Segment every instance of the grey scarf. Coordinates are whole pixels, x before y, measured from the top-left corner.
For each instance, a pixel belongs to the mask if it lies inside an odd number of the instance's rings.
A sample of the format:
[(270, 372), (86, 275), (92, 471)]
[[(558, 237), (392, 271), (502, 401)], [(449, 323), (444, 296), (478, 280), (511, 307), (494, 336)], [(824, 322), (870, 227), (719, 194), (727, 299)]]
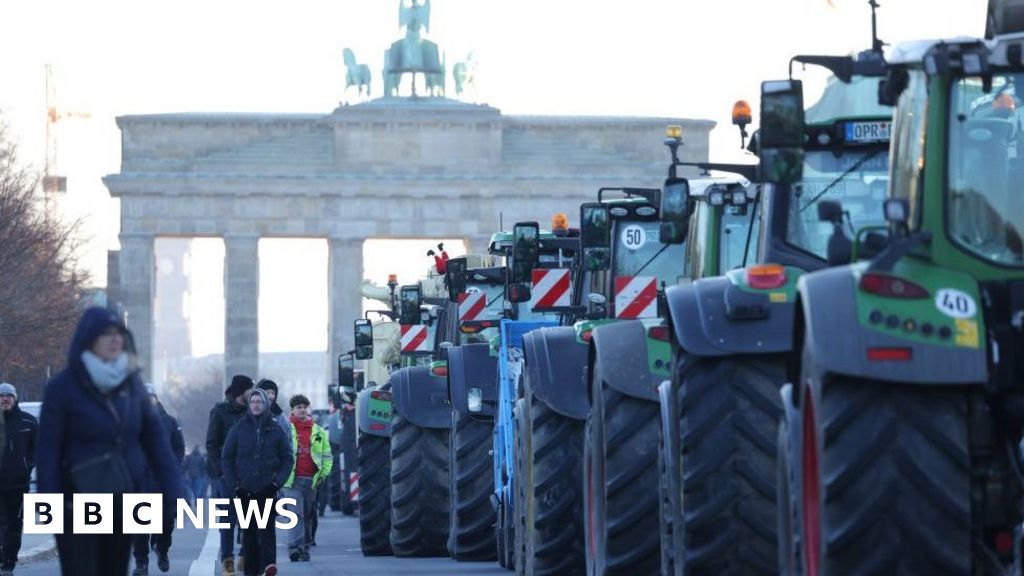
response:
[(130, 371), (130, 361), (128, 353), (122, 353), (113, 361), (105, 362), (89, 350), (82, 352), (81, 358), (88, 373), (93, 383), (101, 393), (106, 394), (112, 391), (126, 379)]

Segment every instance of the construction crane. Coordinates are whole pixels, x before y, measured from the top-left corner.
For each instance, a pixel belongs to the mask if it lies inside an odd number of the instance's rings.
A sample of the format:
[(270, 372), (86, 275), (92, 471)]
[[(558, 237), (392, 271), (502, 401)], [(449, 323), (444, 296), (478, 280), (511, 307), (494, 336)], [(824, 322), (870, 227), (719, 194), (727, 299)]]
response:
[(61, 119), (70, 118), (90, 118), (91, 114), (84, 112), (65, 112), (59, 108), (57, 102), (56, 86), (53, 76), (53, 65), (48, 62), (45, 66), (46, 100), (46, 151), (42, 184), (48, 214), (52, 209), (51, 203), (54, 196), (59, 193), (67, 193), (67, 177), (56, 174), (57, 166), (57, 124)]

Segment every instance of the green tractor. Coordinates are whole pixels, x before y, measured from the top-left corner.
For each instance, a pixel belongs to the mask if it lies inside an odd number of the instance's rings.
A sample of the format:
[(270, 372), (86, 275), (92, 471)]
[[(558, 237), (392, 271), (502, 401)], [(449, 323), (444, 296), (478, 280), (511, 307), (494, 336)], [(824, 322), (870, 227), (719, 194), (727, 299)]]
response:
[[(639, 394), (647, 406), (653, 429), (644, 424), (639, 427), (653, 432), (649, 453), (633, 451), (637, 446), (626, 433), (607, 436), (615, 447), (630, 445), (612, 457), (630, 458), (636, 471), (645, 468), (651, 455), (656, 484), (657, 396), (650, 397), (655, 383), (667, 375), (670, 356), (667, 327), (658, 319), (664, 315), (663, 290), (689, 277), (719, 270), (720, 251), (680, 244), (689, 229), (739, 225), (730, 231), (745, 237), (747, 218), (726, 215), (724, 203), (694, 212), (685, 211), (691, 202), (702, 206), (728, 191), (739, 202), (746, 197), (745, 178), (706, 178), (687, 182), (673, 177), (663, 189), (601, 189), (597, 202), (581, 205), (582, 264), (573, 277), (571, 305), (562, 326), (536, 330), (524, 336), (523, 400), (521, 408), (522, 489), (525, 572), (537, 574), (582, 574), (590, 565), (596, 574), (658, 572), (657, 489), (653, 485), (648, 495), (639, 483), (629, 489), (630, 521), (615, 517), (624, 492), (618, 491), (626, 477), (609, 478), (608, 486), (592, 482), (603, 477), (606, 449), (584, 431), (605, 429), (588, 421), (591, 409), (589, 368), (598, 354), (622, 369), (613, 373), (614, 384), (627, 390), (620, 395), (631, 400)], [(663, 235), (659, 212), (667, 210), (676, 215)], [(680, 142), (680, 130), (671, 128), (673, 142)], [(623, 333), (613, 331), (620, 325), (628, 328)]]
[[(786, 183), (761, 184), (749, 207), (752, 235), (739, 243), (739, 257), (710, 277), (665, 290), (672, 330), (673, 359), (669, 378), (659, 386), (660, 420), (661, 570), (668, 574), (771, 574), (776, 564), (776, 447), (778, 423), (783, 413), (778, 389), (786, 382), (798, 279), (806, 272), (851, 262), (853, 254), (852, 230), (881, 222), (888, 167), (888, 135), (892, 110), (877, 104), (878, 78), (855, 76), (848, 85), (831, 79), (821, 99), (807, 110), (808, 124), (795, 134), (795, 152), (804, 176)], [(863, 54), (857, 69), (877, 70), (881, 55), (871, 52)], [(765, 120), (755, 138), (765, 150)], [(820, 62), (823, 57), (797, 57), (801, 61)]]
[[(1024, 195), (1020, 187), (1024, 173), (1024, 90), (1024, 35), (1024, 14), (1022, 2), (989, 2), (989, 38), (910, 43), (896, 47), (890, 55), (880, 100), (895, 107), (888, 195), (885, 203), (888, 237), (886, 248), (871, 261), (818, 272), (802, 277), (798, 287), (791, 383), (783, 391), (786, 418), (779, 432), (781, 564), (784, 573), (811, 576), (846, 574), (1021, 574), (1024, 467), (1020, 448), (1024, 417), (1024, 289)], [(804, 123), (799, 110), (779, 110), (775, 128), (786, 134)], [(799, 85), (782, 92), (798, 100)]]

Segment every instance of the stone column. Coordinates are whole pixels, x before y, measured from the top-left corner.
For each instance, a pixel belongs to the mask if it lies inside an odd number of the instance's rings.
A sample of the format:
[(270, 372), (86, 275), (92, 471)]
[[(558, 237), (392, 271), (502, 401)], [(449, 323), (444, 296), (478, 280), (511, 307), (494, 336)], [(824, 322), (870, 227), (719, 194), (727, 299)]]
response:
[(224, 283), (225, 307), (225, 376), (228, 383), (234, 374), (243, 374), (258, 380), (258, 339), (259, 257), (257, 236), (228, 236), (224, 238), (225, 246)]
[(151, 378), (153, 358), (153, 330), (154, 324), (153, 305), (155, 285), (155, 276), (154, 235), (121, 233), (120, 238), (121, 248), (119, 258), (120, 290), (120, 301), (126, 315), (127, 325), (132, 334), (142, 372), (143, 379), (147, 381)]
[(352, 350), (354, 346), (353, 331), (353, 321), (362, 316), (362, 298), (360, 287), (363, 277), (363, 239), (339, 238), (330, 238), (329, 243), (329, 252), (328, 259), (329, 335), (328, 382), (337, 382), (337, 359), (339, 355)]

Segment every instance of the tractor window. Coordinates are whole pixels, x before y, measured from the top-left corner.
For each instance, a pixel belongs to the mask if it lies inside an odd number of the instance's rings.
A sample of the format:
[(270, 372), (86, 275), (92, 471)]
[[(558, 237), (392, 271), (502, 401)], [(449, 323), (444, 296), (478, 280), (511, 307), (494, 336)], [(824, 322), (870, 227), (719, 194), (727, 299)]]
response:
[(895, 109), (890, 154), (890, 163), (892, 167), (892, 181), (889, 187), (891, 197), (907, 199), (910, 207), (910, 228), (915, 228), (921, 216), (920, 196), (922, 168), (924, 164), (924, 149), (928, 98), (927, 79), (923, 71), (913, 70), (909, 71), (908, 84), (899, 98), (899, 103)]
[(759, 218), (751, 219), (751, 211), (759, 209), (759, 204), (749, 203), (741, 206), (725, 206), (722, 219), (721, 228), (719, 274), (723, 274), (728, 271), (742, 266), (747, 243), (748, 231), (752, 224), (754, 229), (750, 235), (751, 245), (747, 254), (747, 263), (753, 262), (757, 255), (756, 241), (758, 237)]
[(643, 275), (657, 277), (659, 285), (663, 282), (669, 285), (678, 284), (682, 278), (685, 244), (666, 245), (659, 242), (659, 221), (642, 221), (616, 220), (612, 240), (614, 254), (613, 258), (614, 277)]
[(705, 276), (705, 257), (712, 239), (708, 237), (708, 230), (714, 211), (710, 205), (703, 201), (694, 202), (694, 212), (690, 219), (690, 228), (685, 242), (686, 252), (683, 275), (687, 281), (691, 281)]
[(1024, 88), (1024, 74), (996, 74), (988, 94), (983, 91), (981, 78), (962, 78), (953, 84), (950, 105), (948, 188), (949, 198), (947, 209), (949, 232), (953, 240), (971, 252), (985, 259), (1003, 265), (1024, 266), (1024, 245), (1021, 234), (1024, 224), (1024, 142), (1021, 108), (1024, 102), (1016, 92), (1018, 83)]
[(876, 225), (884, 222), (882, 206), (885, 199), (889, 165), (888, 148), (882, 144), (874, 147), (842, 148), (835, 150), (808, 151), (805, 156), (803, 180), (794, 187), (794, 196), (790, 203), (786, 242), (822, 258), (826, 258), (828, 240), (833, 230), (832, 224), (818, 221), (817, 204), (823, 200), (838, 200), (847, 214), (849, 229), (855, 230), (867, 225)]

